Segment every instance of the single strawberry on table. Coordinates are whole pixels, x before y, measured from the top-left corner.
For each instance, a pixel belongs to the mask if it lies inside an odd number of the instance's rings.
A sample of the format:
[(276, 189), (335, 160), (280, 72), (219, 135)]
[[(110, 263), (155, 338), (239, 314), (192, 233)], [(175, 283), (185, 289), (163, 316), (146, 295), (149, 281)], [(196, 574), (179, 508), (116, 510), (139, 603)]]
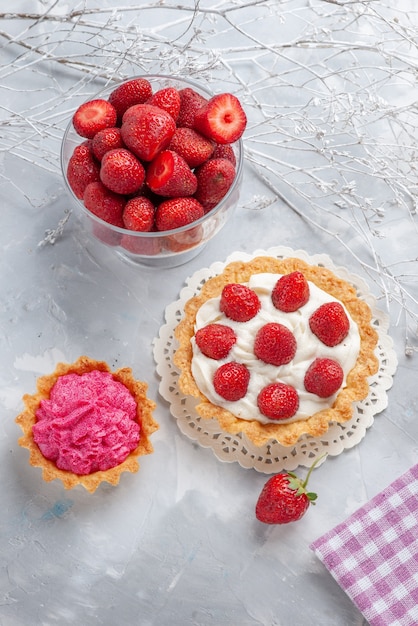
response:
[(315, 504), (317, 498), (317, 494), (307, 490), (307, 486), (312, 470), (323, 457), (322, 456), (317, 458), (310, 468), (306, 477), (303, 481), (293, 472), (281, 472), (271, 477), (265, 484), (258, 498), (255, 509), (256, 518), (261, 522), (268, 524), (285, 524), (300, 520), (305, 514), (311, 504)]

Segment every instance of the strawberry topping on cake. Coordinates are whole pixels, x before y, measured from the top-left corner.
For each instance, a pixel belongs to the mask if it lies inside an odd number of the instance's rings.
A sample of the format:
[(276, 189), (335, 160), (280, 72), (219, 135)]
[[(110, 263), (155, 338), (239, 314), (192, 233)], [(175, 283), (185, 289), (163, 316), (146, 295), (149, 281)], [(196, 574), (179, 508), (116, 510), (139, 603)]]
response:
[(199, 389), (214, 405), (222, 407), (241, 419), (258, 421), (264, 424), (280, 421), (291, 421), (307, 419), (317, 412), (332, 406), (336, 396), (346, 383), (347, 376), (355, 364), (359, 353), (360, 339), (358, 328), (341, 302), (305, 278), (300, 271), (282, 275), (262, 273), (252, 275), (248, 283), (227, 283), (219, 296), (206, 300), (196, 313), (195, 334), (192, 340), (193, 352), (191, 371)]

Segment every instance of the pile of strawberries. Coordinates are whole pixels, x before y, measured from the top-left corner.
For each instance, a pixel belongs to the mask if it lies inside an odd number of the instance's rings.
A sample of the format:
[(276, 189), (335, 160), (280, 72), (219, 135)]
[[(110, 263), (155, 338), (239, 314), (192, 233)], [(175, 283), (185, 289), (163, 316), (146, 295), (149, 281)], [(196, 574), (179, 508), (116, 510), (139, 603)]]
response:
[[(72, 120), (74, 129), (85, 140), (75, 147), (67, 165), (67, 180), (76, 197), (81, 200), (90, 212), (112, 225), (137, 232), (167, 231), (190, 224), (205, 215), (220, 202), (232, 185), (236, 172), (236, 157), (232, 146), (243, 134), (247, 121), (245, 113), (238, 99), (230, 93), (222, 93), (208, 99), (189, 86), (181, 89), (170, 86), (154, 91), (150, 81), (141, 76), (117, 86), (107, 99), (94, 99), (83, 104), (76, 110)], [(149, 254), (159, 253), (157, 237), (152, 243), (127, 235), (121, 243), (133, 252)], [(173, 244), (177, 250), (195, 245), (199, 239), (199, 230), (182, 240), (177, 238)], [(155, 247), (145, 249), (145, 245)]]

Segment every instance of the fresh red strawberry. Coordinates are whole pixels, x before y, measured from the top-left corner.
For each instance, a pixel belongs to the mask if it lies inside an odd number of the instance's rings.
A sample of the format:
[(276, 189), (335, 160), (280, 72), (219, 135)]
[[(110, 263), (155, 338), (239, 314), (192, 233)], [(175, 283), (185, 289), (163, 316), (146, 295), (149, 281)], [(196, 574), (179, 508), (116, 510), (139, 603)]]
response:
[(157, 91), (148, 99), (147, 104), (151, 104), (159, 107), (165, 110), (172, 116), (175, 121), (177, 120), (179, 114), (181, 101), (179, 92), (176, 88), (172, 87), (166, 87), (168, 88), (163, 88)]
[(128, 234), (124, 234), (121, 239), (120, 245), (131, 253), (146, 256), (153, 256), (159, 254), (162, 250), (162, 245), (161, 238), (157, 237), (153, 238), (144, 238)]
[(179, 198), (172, 198), (164, 201), (159, 204), (156, 210), (155, 219), (156, 226), (158, 231), (163, 231), (175, 229), (191, 223), (204, 216), (204, 211), (202, 206), (196, 199), (189, 197), (181, 197)]
[(271, 477), (265, 484), (258, 498), (255, 509), (256, 518), (261, 522), (268, 524), (284, 524), (300, 520), (304, 515), (312, 502), (314, 505), (317, 498), (317, 494), (307, 491), (307, 486), (312, 470), (316, 463), (314, 463), (311, 467), (304, 482), (298, 478), (296, 474), (292, 472), (282, 472)]
[(235, 362), (227, 362), (219, 367), (216, 371), (214, 375), (213, 383), (216, 393), (226, 400), (229, 401), (237, 401), (246, 395), (250, 378), (250, 373), (248, 369), (245, 365)]
[(216, 144), (214, 151), (211, 158), (221, 158), (230, 160), (235, 167), (236, 165), (236, 156), (234, 151), (231, 145), (227, 144)]
[(83, 198), (84, 204), (89, 211), (108, 223), (116, 226), (123, 227), (123, 222), (122, 217), (123, 211), (126, 201), (124, 197), (111, 191), (100, 181), (88, 184), (85, 190)]
[(131, 194), (137, 192), (143, 185), (145, 178), (145, 170), (141, 162), (128, 150), (124, 148), (119, 148), (107, 152), (104, 156), (101, 163), (100, 176), (101, 180), (106, 187), (112, 191), (119, 194)]
[(67, 179), (70, 186), (77, 198), (82, 199), (84, 194), (84, 190), (88, 184), (99, 180), (100, 165), (95, 159), (91, 149), (91, 140), (83, 142), (81, 145), (76, 146), (69, 160), (67, 168)]
[(180, 100), (180, 109), (177, 121), (177, 127), (187, 127), (192, 128), (194, 125), (195, 112), (202, 107), (207, 101), (207, 99), (190, 87), (186, 87), (186, 88), (179, 90)]
[(202, 240), (204, 233), (202, 225), (198, 225), (188, 229), (186, 231), (167, 236), (165, 244), (168, 249), (173, 252), (181, 252), (192, 248), (199, 244)]
[(117, 114), (115, 109), (108, 101), (101, 99), (96, 99), (84, 103), (80, 105), (74, 114), (72, 120), (75, 131), (81, 136), (90, 139), (92, 139), (96, 133), (105, 128), (114, 127), (117, 121)]
[(130, 80), (118, 86), (109, 96), (109, 102), (113, 105), (117, 112), (119, 121), (121, 120), (126, 110), (132, 106), (145, 103), (152, 95), (152, 87), (150, 82), (146, 79), (142, 77)]
[(238, 322), (246, 322), (253, 318), (257, 314), (261, 307), (261, 303), (256, 293), (251, 289), (244, 285), (236, 283), (231, 283), (224, 286), (221, 294), (220, 305), (220, 311), (224, 313), (228, 318)]
[(289, 363), (295, 356), (297, 346), (295, 337), (291, 331), (285, 326), (279, 323), (273, 322), (266, 324), (260, 328), (256, 335), (254, 343), (254, 354), (261, 360), (266, 363), (277, 366), (283, 365)]
[(188, 165), (192, 168), (199, 166), (210, 158), (213, 152), (215, 145), (213, 142), (191, 128), (185, 127), (178, 127), (173, 136), (168, 148), (174, 151), (184, 158)]
[(242, 135), (246, 127), (247, 120), (246, 115), (237, 97), (229, 93), (223, 93), (214, 96), (200, 109), (196, 112), (194, 122), (194, 128), (209, 138), (220, 144), (229, 144), (238, 140)]
[(107, 128), (100, 131), (92, 138), (92, 150), (95, 157), (100, 161), (101, 161), (105, 153), (112, 149), (123, 148), (124, 146), (121, 136), (120, 128), (116, 127), (110, 127), (112, 128)]
[(195, 340), (197, 345), (203, 354), (209, 358), (217, 360), (225, 358), (229, 353), (232, 347), (236, 342), (237, 337), (234, 331), (231, 327), (218, 323), (211, 323), (197, 330), (195, 336)]
[(106, 225), (96, 222), (92, 222), (92, 230), (94, 237), (98, 239), (102, 242), (109, 246), (114, 247), (118, 246), (121, 243), (122, 234), (111, 229)]
[(163, 150), (155, 157), (147, 167), (146, 178), (146, 184), (154, 193), (168, 197), (190, 196), (194, 194), (197, 188), (197, 181), (196, 177), (185, 160), (178, 154), (171, 150)]
[(154, 222), (155, 208), (152, 202), (147, 198), (140, 195), (129, 200), (126, 204), (123, 213), (123, 221), (124, 225), (127, 229), (135, 231), (148, 232), (153, 230)]
[(304, 377), (304, 385), (306, 390), (322, 398), (326, 398), (331, 396), (339, 390), (342, 384), (344, 376), (343, 370), (338, 362), (329, 358), (316, 358), (310, 365)]
[(308, 282), (302, 273), (298, 271), (295, 271), (289, 274), (284, 275), (278, 280), (272, 292), (272, 301), (274, 306), (279, 310), (286, 312), (293, 312), (297, 310), (308, 302), (310, 294)]
[(318, 338), (321, 342), (330, 347), (334, 347), (345, 339), (349, 331), (350, 323), (343, 307), (339, 302), (334, 301), (323, 304), (313, 313), (309, 319), (309, 325), (311, 330)]
[(169, 113), (158, 107), (146, 104), (139, 104), (129, 108), (123, 116), (121, 131), (122, 138), (126, 146), (141, 160), (150, 161), (162, 150), (166, 148), (170, 142), (176, 128), (175, 122)]
[(235, 177), (235, 168), (231, 161), (226, 159), (209, 159), (195, 170), (197, 181), (197, 189), (195, 195), (196, 199), (204, 206), (205, 212), (207, 212), (216, 206), (226, 194), (232, 184)]
[(258, 396), (257, 401), (258, 407), (261, 413), (270, 419), (277, 420), (287, 419), (293, 417), (297, 412), (299, 405), (299, 395), (294, 387), (280, 382), (276, 382), (268, 385), (261, 390)]

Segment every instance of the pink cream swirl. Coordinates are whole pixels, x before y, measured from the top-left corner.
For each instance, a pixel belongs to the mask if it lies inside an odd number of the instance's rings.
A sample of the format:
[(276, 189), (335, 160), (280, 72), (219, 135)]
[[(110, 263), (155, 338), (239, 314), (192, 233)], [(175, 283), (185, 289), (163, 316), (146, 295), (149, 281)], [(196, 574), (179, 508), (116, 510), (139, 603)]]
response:
[(49, 399), (42, 400), (36, 414), (37, 421), (33, 427), (33, 436), (44, 457), (55, 462), (58, 468), (80, 475), (85, 475), (101, 470), (107, 470), (120, 464), (138, 444), (140, 437), (140, 426), (136, 420), (137, 408), (135, 400), (127, 388), (121, 383), (113, 379), (111, 373), (95, 370), (81, 375), (73, 373), (61, 376), (51, 390)]

